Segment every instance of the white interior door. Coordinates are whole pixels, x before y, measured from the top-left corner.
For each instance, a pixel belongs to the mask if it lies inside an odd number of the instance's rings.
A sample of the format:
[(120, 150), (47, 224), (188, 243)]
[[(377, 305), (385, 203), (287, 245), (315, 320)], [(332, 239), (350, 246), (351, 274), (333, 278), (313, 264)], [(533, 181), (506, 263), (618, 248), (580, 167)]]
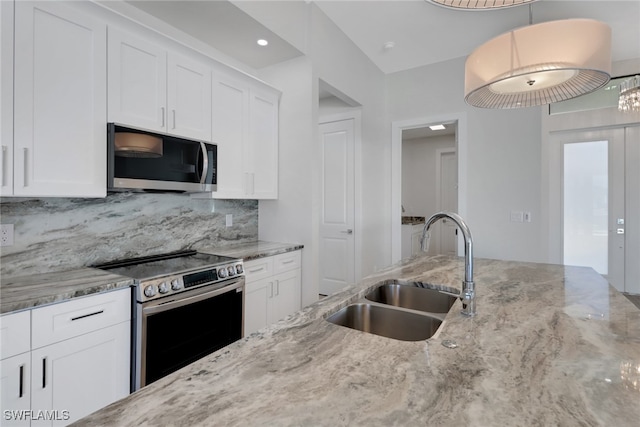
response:
[(324, 295), (329, 295), (342, 289), (355, 281), (354, 201), (354, 150), (355, 136), (354, 119), (344, 120), (320, 124), (321, 162), (321, 208), (319, 238), (320, 242), (319, 285), (319, 292)]
[[(438, 210), (442, 211), (457, 212), (457, 156), (455, 150), (438, 150), (437, 190)], [(457, 231), (457, 227), (452, 221), (444, 219), (433, 224), (438, 227), (435, 230), (434, 236), (437, 240), (434, 244), (438, 254), (456, 255)]]
[(638, 171), (640, 163), (639, 133), (636, 127), (586, 131), (565, 132), (552, 135), (553, 148), (559, 161), (553, 175), (557, 185), (562, 189), (561, 202), (562, 246), (563, 264), (576, 265), (590, 266), (607, 278), (617, 290), (640, 294), (639, 268), (637, 261), (640, 257), (640, 206), (640, 175)]

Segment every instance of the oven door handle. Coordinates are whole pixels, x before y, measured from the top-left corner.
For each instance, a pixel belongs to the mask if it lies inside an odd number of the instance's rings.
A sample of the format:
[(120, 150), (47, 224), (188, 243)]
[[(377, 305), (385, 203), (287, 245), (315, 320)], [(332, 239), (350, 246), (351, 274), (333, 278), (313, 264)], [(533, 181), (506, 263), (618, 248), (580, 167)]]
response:
[(192, 296), (158, 304), (150, 307), (143, 307), (142, 311), (145, 316), (155, 314), (177, 308), (190, 304), (221, 295), (225, 293), (244, 288), (244, 280), (239, 280), (231, 284), (226, 286), (212, 291), (206, 292)]

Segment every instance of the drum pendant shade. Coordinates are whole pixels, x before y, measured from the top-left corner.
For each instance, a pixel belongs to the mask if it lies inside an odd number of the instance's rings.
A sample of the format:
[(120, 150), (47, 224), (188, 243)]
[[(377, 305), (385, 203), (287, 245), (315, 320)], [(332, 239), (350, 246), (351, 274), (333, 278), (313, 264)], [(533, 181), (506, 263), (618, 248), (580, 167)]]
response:
[(433, 3), (450, 8), (464, 10), (490, 10), (529, 4), (538, 0), (427, 0)]
[(593, 91), (605, 85), (610, 80), (611, 66), (611, 30), (609, 26), (598, 21), (587, 19), (569, 19), (542, 23), (519, 28), (489, 40), (470, 54), (465, 63), (465, 102), (476, 107), (504, 109), (536, 106), (573, 98)]

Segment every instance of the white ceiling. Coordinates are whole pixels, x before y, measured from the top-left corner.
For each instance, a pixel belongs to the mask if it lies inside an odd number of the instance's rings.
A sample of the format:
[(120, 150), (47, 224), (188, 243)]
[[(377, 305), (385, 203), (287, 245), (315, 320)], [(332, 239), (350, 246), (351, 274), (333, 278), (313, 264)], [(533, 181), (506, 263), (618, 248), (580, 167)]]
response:
[[(391, 73), (465, 56), (487, 40), (512, 29), (529, 24), (529, 6), (521, 6), (501, 10), (472, 12), (447, 9), (422, 0), (316, 0), (312, 1), (385, 73)], [(302, 53), (234, 5), (225, 0), (199, 0), (147, 1), (128, 2), (204, 41), (219, 50), (255, 68), (259, 68), (300, 55)], [(587, 0), (541, 0), (532, 4), (533, 23), (570, 18), (591, 18), (607, 23), (612, 29), (612, 59), (615, 61), (640, 57), (640, 0), (603, 1)], [(258, 49), (254, 41), (264, 33), (273, 40), (267, 48)], [(396, 45), (391, 49), (383, 48), (388, 41)], [(249, 0), (234, 0), (237, 5)], [(311, 0), (289, 0), (309, 3)]]
[[(529, 24), (529, 6), (521, 6), (492, 11), (462, 11), (449, 9), (421, 0), (379, 1), (316, 1), (316, 3), (369, 58), (386, 74), (465, 56), (484, 42), (509, 30)], [(640, 57), (640, 0), (610, 1), (577, 1), (541, 0), (532, 4), (533, 23), (572, 18), (591, 18), (607, 23), (612, 29), (612, 57), (614, 61)], [(384, 44), (389, 41), (395, 42), (395, 48), (384, 50)]]

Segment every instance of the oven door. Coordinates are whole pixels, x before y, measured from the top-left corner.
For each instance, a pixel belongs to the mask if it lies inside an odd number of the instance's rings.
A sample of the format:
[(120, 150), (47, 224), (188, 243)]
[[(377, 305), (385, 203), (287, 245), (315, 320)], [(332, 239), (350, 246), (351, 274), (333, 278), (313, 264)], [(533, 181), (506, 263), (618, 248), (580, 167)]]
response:
[(137, 351), (135, 374), (135, 390), (163, 377), (203, 357), (242, 338), (243, 330), (244, 278), (238, 278), (215, 287), (207, 286), (178, 294), (174, 298), (169, 297), (167, 301), (159, 300), (139, 304)]

